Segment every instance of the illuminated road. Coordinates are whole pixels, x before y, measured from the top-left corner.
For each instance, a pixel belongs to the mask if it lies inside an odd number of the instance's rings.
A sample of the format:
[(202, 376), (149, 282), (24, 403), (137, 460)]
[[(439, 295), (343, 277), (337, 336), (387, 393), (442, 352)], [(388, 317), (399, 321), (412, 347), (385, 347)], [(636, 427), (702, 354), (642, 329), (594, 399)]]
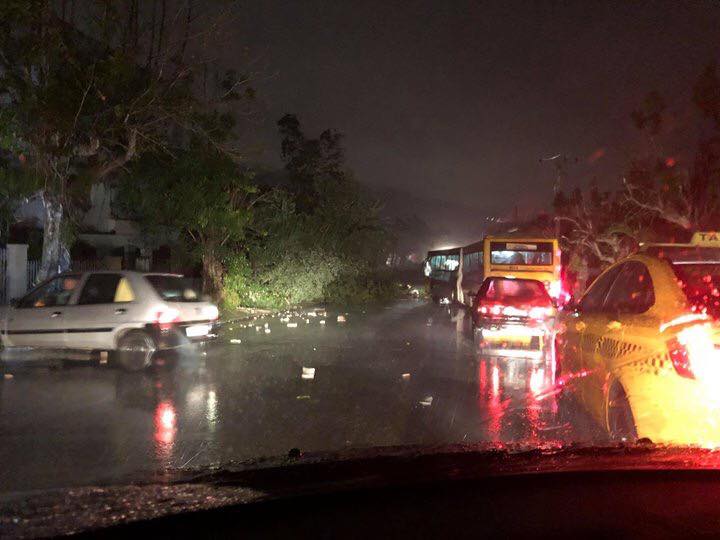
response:
[[(329, 313), (323, 325), (320, 317), (294, 317), (288, 322), (274, 317), (243, 327), (238, 323), (226, 326), (221, 340), (203, 353), (182, 358), (172, 367), (157, 368), (148, 373), (131, 374), (104, 367), (53, 367), (10, 365), (0, 385), (0, 491), (6, 492), (126, 481), (166, 467), (202, 467), (264, 456), (286, 455), (293, 447), (305, 452), (389, 445), (432, 445), (481, 441), (534, 444), (578, 439), (570, 425), (559, 422), (549, 366), (522, 360), (495, 360), (478, 358), (463, 328), (464, 320), (446, 309), (410, 299), (385, 308), (347, 313), (346, 322), (337, 322), (337, 313)], [(314, 379), (302, 378), (304, 368), (314, 368)]]

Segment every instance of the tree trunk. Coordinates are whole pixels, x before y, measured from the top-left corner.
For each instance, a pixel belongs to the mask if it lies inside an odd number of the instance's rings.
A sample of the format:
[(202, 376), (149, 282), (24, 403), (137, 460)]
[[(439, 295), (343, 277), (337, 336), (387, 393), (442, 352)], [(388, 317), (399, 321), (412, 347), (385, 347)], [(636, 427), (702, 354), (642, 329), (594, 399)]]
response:
[(205, 247), (202, 254), (203, 276), (203, 292), (211, 296), (215, 300), (219, 302), (222, 290), (223, 270), (222, 262), (219, 259), (215, 246), (211, 245)]
[(61, 246), (60, 231), (63, 214), (63, 209), (62, 204), (55, 198), (43, 193), (44, 211), (44, 225), (42, 255), (41, 265), (37, 277), (37, 281), (42, 281), (55, 274), (59, 271), (60, 267)]

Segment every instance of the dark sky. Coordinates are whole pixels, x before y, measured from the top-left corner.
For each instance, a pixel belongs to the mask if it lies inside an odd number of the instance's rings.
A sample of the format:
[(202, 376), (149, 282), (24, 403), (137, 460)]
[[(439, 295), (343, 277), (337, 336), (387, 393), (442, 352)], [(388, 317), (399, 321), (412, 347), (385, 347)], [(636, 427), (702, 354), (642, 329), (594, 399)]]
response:
[[(262, 132), (269, 145), (264, 160), (277, 159), (277, 147), (271, 136), (274, 122), (286, 112), (296, 112), (311, 136), (329, 126), (345, 133), (349, 164), (360, 180), (372, 185), (392, 186), (422, 196), (470, 206), (482, 212), (505, 213), (516, 204), (523, 210), (549, 204), (554, 173), (551, 165), (539, 163), (539, 158), (561, 153), (580, 159), (571, 174), (573, 184), (597, 176), (601, 184), (611, 185), (637, 148), (639, 136), (628, 116), (648, 91), (659, 90), (680, 120), (686, 116), (693, 82), (702, 68), (720, 54), (720, 3), (716, 1), (624, 2), (476, 2), (422, 1), (414, 2), (339, 0), (263, 0), (242, 3), (237, 39), (259, 60), (266, 77), (257, 84), (265, 108)], [(237, 52), (232, 46), (227, 49), (229, 58)]]

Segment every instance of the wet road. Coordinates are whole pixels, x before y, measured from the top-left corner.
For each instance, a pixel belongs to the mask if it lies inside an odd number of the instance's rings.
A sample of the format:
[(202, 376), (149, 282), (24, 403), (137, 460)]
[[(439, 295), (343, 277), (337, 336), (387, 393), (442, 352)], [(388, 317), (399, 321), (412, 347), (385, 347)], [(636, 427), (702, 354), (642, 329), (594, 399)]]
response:
[(200, 353), (181, 357), (173, 365), (133, 374), (97, 366), (51, 367), (10, 364), (0, 386), (0, 489), (2, 493), (123, 481), (131, 476), (170, 467), (201, 467), (265, 456), (285, 455), (293, 447), (305, 452), (391, 445), (430, 445), (481, 441), (536, 444), (577, 439), (570, 425), (559, 422), (550, 365), (524, 360), (499, 360), (478, 358), (466, 333), (462, 314), (415, 299), (383, 308), (347, 313), (346, 322), (337, 322), (337, 312), (330, 311), (326, 317), (291, 317), (291, 328), (279, 316), (226, 326), (220, 340)]

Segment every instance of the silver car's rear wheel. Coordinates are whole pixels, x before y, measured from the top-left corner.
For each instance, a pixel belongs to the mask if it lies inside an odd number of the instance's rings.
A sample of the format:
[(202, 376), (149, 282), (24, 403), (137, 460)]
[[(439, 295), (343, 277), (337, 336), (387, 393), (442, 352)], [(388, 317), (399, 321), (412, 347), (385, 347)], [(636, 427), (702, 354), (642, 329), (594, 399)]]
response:
[(132, 330), (122, 336), (118, 342), (118, 346), (116, 352), (116, 358), (119, 365), (124, 369), (128, 371), (139, 371), (148, 368), (151, 364), (153, 356), (157, 348), (153, 339), (145, 332), (141, 330)]

